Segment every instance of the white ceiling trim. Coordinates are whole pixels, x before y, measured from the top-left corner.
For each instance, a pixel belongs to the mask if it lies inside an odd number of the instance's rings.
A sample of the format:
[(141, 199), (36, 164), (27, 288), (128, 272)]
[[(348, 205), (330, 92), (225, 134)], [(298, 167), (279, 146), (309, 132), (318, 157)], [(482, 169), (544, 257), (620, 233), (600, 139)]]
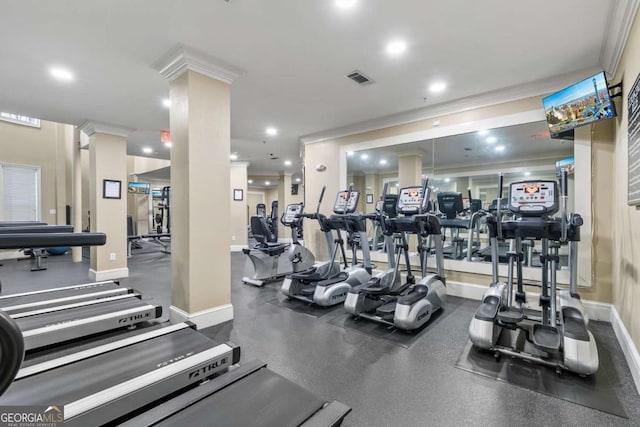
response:
[(299, 140), (304, 144), (310, 144), (400, 125), (442, 116), (495, 105), (550, 93), (570, 85), (581, 79), (598, 72), (599, 68), (586, 69), (524, 84), (501, 89), (467, 97), (429, 107), (408, 111), (329, 130), (303, 136)]
[(241, 69), (212, 56), (181, 44), (178, 44), (164, 55), (151, 66), (169, 81), (175, 80), (188, 70), (194, 71), (214, 79), (230, 84), (245, 72)]
[(127, 138), (131, 132), (132, 132), (136, 129), (114, 125), (96, 121), (87, 120), (79, 126), (79, 130), (87, 135), (87, 136), (91, 136), (96, 133), (99, 133), (117, 136)]
[(232, 166), (230, 167), (236, 167), (241, 168), (239, 167), (247, 168), (249, 167), (251, 163), (247, 161), (232, 161), (230, 165)]
[(611, 6), (600, 56), (600, 63), (607, 74), (609, 78), (614, 78), (616, 74), (637, 10), (640, 4), (640, 0), (612, 0)]

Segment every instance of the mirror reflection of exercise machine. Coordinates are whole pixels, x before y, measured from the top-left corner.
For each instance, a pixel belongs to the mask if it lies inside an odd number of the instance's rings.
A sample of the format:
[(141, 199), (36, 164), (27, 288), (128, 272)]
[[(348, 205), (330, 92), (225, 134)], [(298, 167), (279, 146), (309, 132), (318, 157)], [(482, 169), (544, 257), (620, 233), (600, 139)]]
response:
[(158, 202), (154, 204), (154, 222), (156, 234), (170, 234), (171, 232), (170, 198), (170, 194), (171, 186), (166, 186), (162, 188)]
[[(278, 201), (272, 201), (271, 206), (271, 212), (269, 216), (266, 211), (266, 206), (263, 202), (256, 205), (256, 216), (264, 219), (268, 228), (270, 235), (271, 235), (268, 240), (271, 242), (278, 242)], [(253, 235), (253, 230), (250, 230), (252, 235)]]

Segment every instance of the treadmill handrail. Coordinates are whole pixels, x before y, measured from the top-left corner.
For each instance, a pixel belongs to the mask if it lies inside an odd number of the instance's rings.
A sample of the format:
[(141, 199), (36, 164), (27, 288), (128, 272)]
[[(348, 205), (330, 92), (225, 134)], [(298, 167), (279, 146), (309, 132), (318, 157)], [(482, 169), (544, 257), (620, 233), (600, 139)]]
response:
[(104, 284), (117, 283), (111, 280), (106, 281), (94, 282), (91, 283), (74, 285), (62, 287), (35, 291), (25, 292), (13, 294), (4, 295), (0, 296), (0, 301), (7, 299), (26, 296), (34, 295), (38, 294), (51, 293), (59, 291), (70, 290), (88, 287), (97, 287)]
[(26, 226), (0, 227), (0, 235), (7, 234), (24, 234), (57, 233), (73, 233), (75, 229), (71, 226), (63, 225), (33, 225), (31, 226)]
[(17, 319), (46, 314), (76, 308), (91, 306), (129, 299), (136, 298), (141, 299), (142, 294), (136, 293), (127, 293), (129, 294), (120, 295), (92, 300), (85, 301), (68, 304), (49, 307), (13, 314), (11, 318)]
[(17, 233), (13, 234), (8, 234), (0, 235), (0, 249), (42, 248), (64, 246), (103, 246), (106, 242), (106, 235), (103, 233), (50, 233), (42, 234)]

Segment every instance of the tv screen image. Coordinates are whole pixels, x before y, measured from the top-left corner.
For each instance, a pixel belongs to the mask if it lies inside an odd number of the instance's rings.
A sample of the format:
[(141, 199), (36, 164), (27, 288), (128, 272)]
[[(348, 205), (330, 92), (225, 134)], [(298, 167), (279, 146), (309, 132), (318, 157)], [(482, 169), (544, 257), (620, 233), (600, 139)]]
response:
[(551, 134), (558, 134), (595, 121), (616, 117), (615, 107), (610, 97), (604, 71), (544, 98), (543, 103), (546, 117)]

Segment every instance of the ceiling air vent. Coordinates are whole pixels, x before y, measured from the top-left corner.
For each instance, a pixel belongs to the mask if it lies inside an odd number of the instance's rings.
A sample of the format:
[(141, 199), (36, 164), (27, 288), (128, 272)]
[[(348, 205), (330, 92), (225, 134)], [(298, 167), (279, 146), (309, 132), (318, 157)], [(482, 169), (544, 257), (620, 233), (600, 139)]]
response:
[(356, 70), (346, 76), (348, 78), (352, 80), (361, 86), (371, 84), (375, 81), (366, 76), (364, 74), (357, 70)]

